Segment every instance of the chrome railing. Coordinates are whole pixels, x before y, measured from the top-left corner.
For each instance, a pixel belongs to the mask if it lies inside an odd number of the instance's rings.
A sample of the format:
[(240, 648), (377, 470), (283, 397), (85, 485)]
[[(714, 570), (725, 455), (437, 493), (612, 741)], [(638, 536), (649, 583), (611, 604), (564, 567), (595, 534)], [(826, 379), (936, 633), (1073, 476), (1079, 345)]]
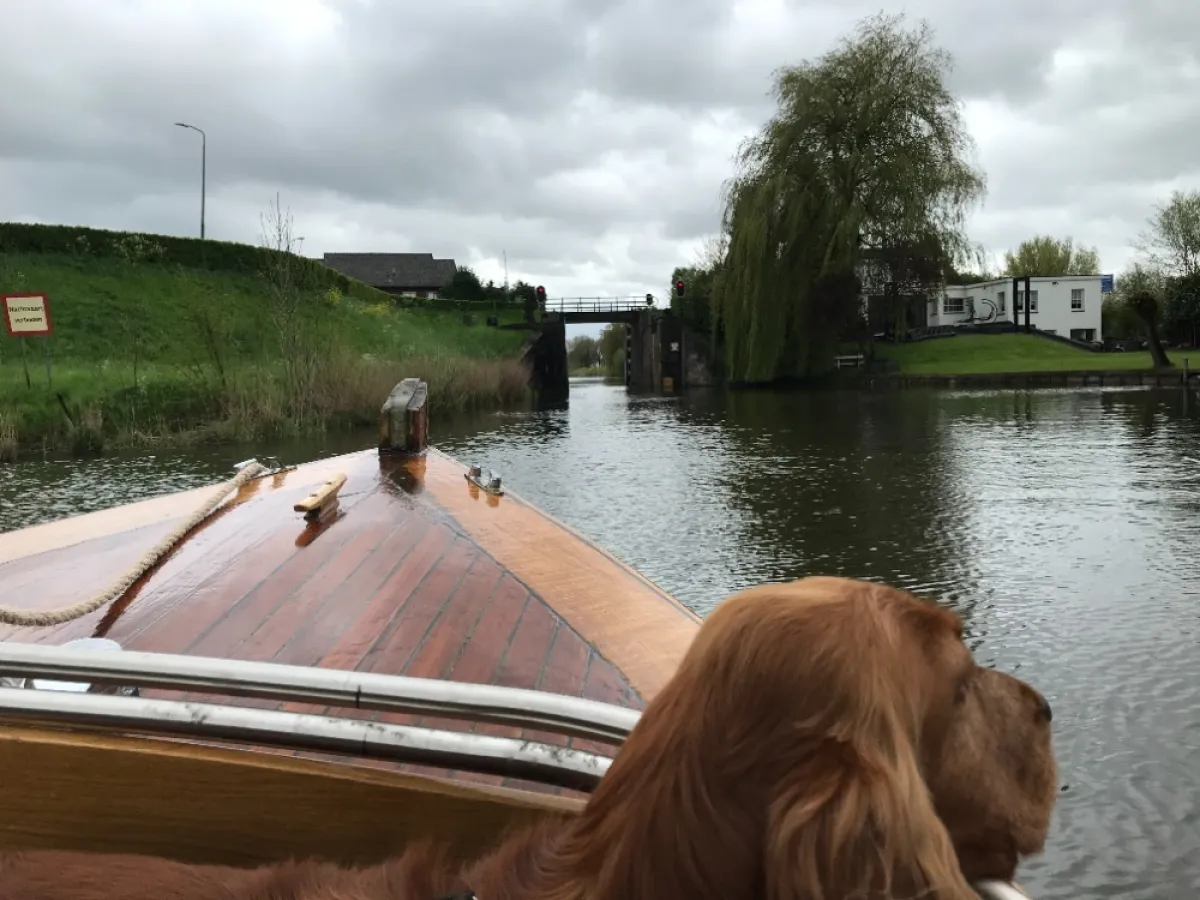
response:
[[(590, 700), (530, 690), (318, 668), (152, 653), (1, 643), (0, 676), (8, 687), (0, 687), (0, 717), (41, 721), (63, 726), (232, 741), (297, 750), (335, 752), (505, 776), (590, 791), (608, 768), (612, 759), (566, 747), (524, 740), (392, 724), (358, 718), (278, 711), (172, 699), (159, 699), (98, 693), (98, 687), (152, 688), (441, 717), (536, 730), (619, 744), (639, 719), (636, 711)], [(28, 690), (46, 682), (59, 686), (86, 683), (91, 691)]]
[(569, 736), (619, 743), (625, 739), (641, 715), (636, 711), (597, 701), (532, 690), (313, 667), (121, 650), (78, 652), (74, 648), (0, 642), (0, 676), (82, 682), (207, 693), (452, 718), (556, 732)]
[[(591, 792), (612, 763), (610, 758), (562, 746), (522, 740), (341, 717), (128, 695), (131, 688), (151, 688), (440, 717), (532, 729), (617, 744), (623, 741), (640, 718), (639, 712), (596, 701), (530, 690), (320, 668), (108, 649), (0, 643), (0, 720), (28, 720), (70, 728), (131, 732), (351, 755), (498, 775)], [(1026, 893), (1006, 882), (988, 881), (973, 885), (983, 900), (1030, 900)]]
[(609, 758), (567, 748), (535, 742), (320, 715), (295, 713), (186, 701), (60, 691), (0, 688), (0, 720), (24, 719), (76, 729), (130, 732), (217, 741), (230, 741), (285, 749), (336, 753), (504, 776), (591, 792), (612, 763)]

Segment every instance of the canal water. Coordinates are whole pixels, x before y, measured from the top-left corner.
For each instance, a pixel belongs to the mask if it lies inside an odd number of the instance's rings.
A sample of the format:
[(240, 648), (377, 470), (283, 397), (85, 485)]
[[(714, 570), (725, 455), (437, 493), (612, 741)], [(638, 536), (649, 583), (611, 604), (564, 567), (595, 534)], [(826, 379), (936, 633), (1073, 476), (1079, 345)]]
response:
[[(631, 398), (619, 387), (584, 379), (573, 383), (569, 409), (433, 423), (433, 440), (453, 456), (499, 470), (508, 486), (599, 542), (702, 614), (738, 588), (817, 572), (877, 579), (942, 598), (960, 611), (978, 660), (1015, 672), (1046, 692), (1055, 709), (1056, 747), (1065, 784), (1046, 854), (1023, 869), (1023, 880), (1038, 898), (1170, 898), (1192, 896), (1200, 885), (1200, 396), (1142, 390), (849, 393), (695, 393), (683, 399)], [(373, 434), (336, 436), (317, 442), (75, 462), (35, 461), (0, 469), (0, 530), (224, 478), (238, 459), (273, 454), (290, 463), (371, 445)]]

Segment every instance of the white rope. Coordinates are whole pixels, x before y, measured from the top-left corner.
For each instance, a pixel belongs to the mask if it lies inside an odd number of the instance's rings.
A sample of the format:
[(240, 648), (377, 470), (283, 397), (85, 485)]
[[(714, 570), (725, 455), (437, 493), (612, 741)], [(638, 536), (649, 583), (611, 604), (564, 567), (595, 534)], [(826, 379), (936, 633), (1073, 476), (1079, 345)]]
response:
[(245, 464), (232, 479), (219, 486), (194, 514), (184, 521), (149, 551), (110, 588), (88, 600), (69, 606), (47, 611), (34, 611), (0, 605), (0, 624), (22, 627), (42, 627), (61, 624), (83, 617), (120, 598), (188, 533), (202, 522), (230, 495), (266, 469), (255, 459)]

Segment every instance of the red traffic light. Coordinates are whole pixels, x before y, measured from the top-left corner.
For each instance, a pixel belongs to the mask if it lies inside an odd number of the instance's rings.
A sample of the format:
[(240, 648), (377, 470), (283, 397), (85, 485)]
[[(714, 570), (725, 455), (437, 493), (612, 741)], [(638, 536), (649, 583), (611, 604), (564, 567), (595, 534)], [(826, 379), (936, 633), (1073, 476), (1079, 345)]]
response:
[(685, 292), (685, 285), (682, 280), (678, 280), (675, 284), (675, 291), (678, 296), (683, 296)]
[(536, 293), (539, 298), (544, 298), (546, 294), (545, 288), (540, 285), (536, 287)]

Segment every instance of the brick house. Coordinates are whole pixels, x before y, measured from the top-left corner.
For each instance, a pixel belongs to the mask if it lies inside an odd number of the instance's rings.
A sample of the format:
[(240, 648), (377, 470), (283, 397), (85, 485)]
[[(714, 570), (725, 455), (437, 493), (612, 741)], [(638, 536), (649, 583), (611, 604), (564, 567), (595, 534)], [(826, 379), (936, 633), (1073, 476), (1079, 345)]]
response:
[(325, 253), (322, 262), (328, 267), (349, 277), (391, 294), (422, 298), (436, 298), (458, 271), (454, 259), (435, 259), (431, 253)]

